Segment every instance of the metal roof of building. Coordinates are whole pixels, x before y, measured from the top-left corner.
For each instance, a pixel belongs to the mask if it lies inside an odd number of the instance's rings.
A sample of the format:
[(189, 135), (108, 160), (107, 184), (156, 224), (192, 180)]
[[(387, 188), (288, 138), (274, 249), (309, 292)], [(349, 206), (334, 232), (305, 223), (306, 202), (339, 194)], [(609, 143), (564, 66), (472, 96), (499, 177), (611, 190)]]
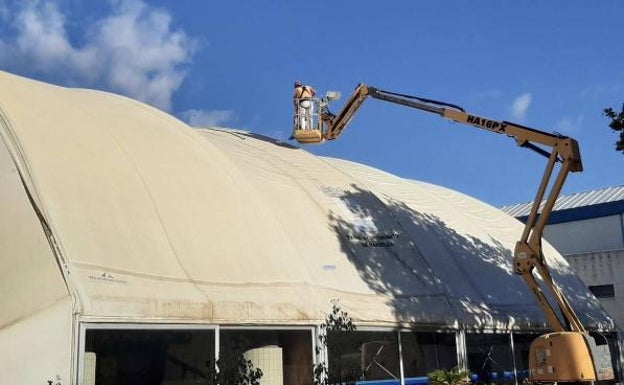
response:
[[(619, 185), (572, 194), (560, 196), (556, 202), (554, 207), (553, 212), (608, 203), (619, 201), (624, 201), (624, 185)], [(532, 204), (532, 202), (514, 204), (501, 207), (501, 210), (515, 217), (523, 217), (529, 215)]]

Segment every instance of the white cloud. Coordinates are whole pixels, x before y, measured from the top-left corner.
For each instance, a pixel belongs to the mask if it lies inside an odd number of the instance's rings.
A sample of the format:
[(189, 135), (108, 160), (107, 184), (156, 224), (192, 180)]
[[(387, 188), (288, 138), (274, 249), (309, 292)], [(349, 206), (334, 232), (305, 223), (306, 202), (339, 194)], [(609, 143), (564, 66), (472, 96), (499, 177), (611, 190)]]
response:
[(212, 111), (196, 110), (193, 109), (185, 111), (180, 114), (183, 120), (185, 120), (191, 127), (200, 127), (219, 126), (226, 122), (235, 118), (234, 112), (227, 110), (210, 110)]
[(583, 115), (578, 115), (577, 117), (572, 119), (570, 118), (563, 118), (557, 122), (554, 126), (554, 130), (559, 133), (566, 135), (578, 134), (581, 130), (584, 117)]
[(0, 15), (5, 23), (11, 21), (15, 34), (11, 39), (0, 40), (0, 65), (32, 70), (63, 77), (70, 83), (102, 86), (148, 103), (165, 110), (170, 110), (172, 94), (179, 88), (186, 75), (183, 66), (189, 63), (197, 47), (197, 42), (180, 30), (171, 30), (172, 17), (167, 11), (152, 7), (139, 0), (127, 0), (113, 1), (111, 13), (101, 18), (90, 27), (82, 31), (85, 39), (81, 46), (74, 45), (68, 36), (66, 15), (61, 11), (57, 2), (49, 0), (34, 0), (19, 3), (11, 12), (3, 11)]
[(528, 110), (532, 101), (532, 97), (530, 93), (524, 93), (518, 97), (514, 100), (511, 106), (511, 112), (512, 116), (515, 120), (522, 121), (525, 119)]

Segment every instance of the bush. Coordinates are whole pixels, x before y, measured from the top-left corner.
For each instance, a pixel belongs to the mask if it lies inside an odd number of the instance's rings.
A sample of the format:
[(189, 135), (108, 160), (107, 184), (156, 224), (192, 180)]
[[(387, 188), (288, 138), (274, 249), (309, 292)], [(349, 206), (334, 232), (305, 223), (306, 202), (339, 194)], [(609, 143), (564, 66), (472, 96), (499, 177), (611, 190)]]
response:
[(469, 378), (469, 373), (465, 371), (461, 371), (457, 366), (451, 370), (439, 369), (432, 372), (428, 374), (430, 381), (430, 385), (466, 385), (470, 383)]

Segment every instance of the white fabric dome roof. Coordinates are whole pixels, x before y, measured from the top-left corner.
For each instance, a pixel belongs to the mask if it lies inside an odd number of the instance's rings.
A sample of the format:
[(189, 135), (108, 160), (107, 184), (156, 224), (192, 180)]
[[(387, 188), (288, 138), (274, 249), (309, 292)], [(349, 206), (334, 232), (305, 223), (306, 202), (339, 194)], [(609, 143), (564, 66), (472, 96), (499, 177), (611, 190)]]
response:
[[(457, 192), (426, 183), (409, 181), (357, 163), (314, 156), (302, 149), (252, 134), (215, 129), (194, 129), (160, 111), (130, 99), (103, 92), (58, 87), (0, 72), (0, 132), (4, 143), (0, 149), (0, 188), (2, 192), (0, 250), (5, 268), (0, 284), (5, 311), (0, 316), (0, 328), (61, 298), (70, 297), (76, 314), (86, 320), (244, 324), (313, 324), (323, 320), (333, 298), (361, 325), (390, 325), (410, 323), (504, 329), (544, 327), (544, 320), (533, 295), (511, 268), (512, 250), (523, 227), (518, 221), (495, 208)], [(546, 243), (545, 252), (554, 275), (587, 325), (613, 329), (611, 320), (561, 256)]]

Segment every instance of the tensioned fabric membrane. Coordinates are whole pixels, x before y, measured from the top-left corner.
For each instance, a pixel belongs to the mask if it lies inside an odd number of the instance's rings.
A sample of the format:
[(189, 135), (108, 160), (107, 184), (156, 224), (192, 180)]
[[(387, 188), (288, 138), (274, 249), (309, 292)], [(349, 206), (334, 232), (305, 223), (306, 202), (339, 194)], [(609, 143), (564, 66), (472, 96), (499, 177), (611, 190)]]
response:
[[(128, 98), (92, 90), (63, 88), (0, 72), (0, 267), (0, 336), (12, 333), (46, 312), (65, 319), (131, 322), (163, 322), (225, 324), (316, 324), (323, 320), (335, 299), (359, 325), (417, 324), (503, 330), (545, 327), (544, 319), (532, 293), (511, 269), (512, 250), (523, 228), (519, 222), (495, 208), (461, 193), (428, 183), (406, 180), (361, 164), (315, 156), (301, 148), (253, 134), (222, 129), (194, 129), (165, 113)], [(567, 263), (549, 244), (543, 246), (553, 274), (587, 326), (610, 330), (615, 326)]]

